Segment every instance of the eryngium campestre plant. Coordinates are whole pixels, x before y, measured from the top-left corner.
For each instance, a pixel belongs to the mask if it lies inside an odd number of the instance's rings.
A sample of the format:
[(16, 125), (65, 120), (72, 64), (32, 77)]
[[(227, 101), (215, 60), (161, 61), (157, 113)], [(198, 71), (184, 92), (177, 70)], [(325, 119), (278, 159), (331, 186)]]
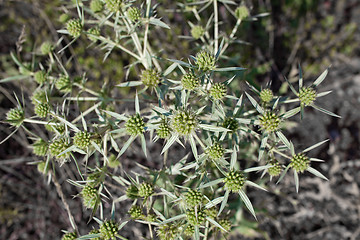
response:
[(45, 43), (44, 41), (40, 47), (41, 54), (46, 55), (47, 55), (52, 52), (52, 51), (54, 48), (53, 44), (51, 42), (47, 41), (45, 41)]
[(117, 13), (116, 12), (120, 11), (122, 4), (122, 0), (104, 0), (106, 8), (111, 12)]
[(189, 90), (194, 90), (198, 87), (200, 86), (200, 82), (199, 78), (197, 78), (194, 74), (190, 73), (183, 75), (183, 77), (181, 79), (181, 83), (184, 89)]
[(198, 25), (194, 25), (196, 26), (193, 26), (191, 30), (191, 34), (194, 39), (199, 39), (205, 34), (205, 30), (202, 26)]
[(41, 70), (34, 73), (34, 79), (38, 84), (42, 84), (46, 82), (47, 78), (46, 72)]
[(236, 19), (242, 20), (246, 18), (250, 15), (249, 10), (245, 5), (244, 5), (237, 7), (235, 10), (235, 16), (238, 18)]
[(66, 93), (71, 92), (72, 88), (72, 83), (69, 77), (64, 75), (62, 75), (56, 80), (55, 85), (56, 89), (57, 89), (61, 92)]
[(92, 0), (90, 3), (90, 9), (95, 13), (102, 12), (104, 8), (104, 3), (100, 0)]
[(152, 185), (148, 183), (143, 183), (138, 186), (138, 195), (141, 197), (147, 198), (151, 196), (154, 192), (154, 189)]
[(69, 157), (70, 153), (69, 152), (63, 153), (70, 145), (69, 140), (65, 138), (55, 139), (49, 146), (49, 149), (52, 156), (59, 160), (62, 160)]
[(227, 88), (223, 83), (216, 83), (214, 84), (213, 84), (210, 90), (210, 96), (212, 96), (214, 100), (219, 100), (225, 97), (226, 96)]
[(215, 68), (216, 60), (214, 56), (208, 52), (204, 50), (201, 50), (196, 56), (196, 63), (199, 69), (205, 72), (207, 71), (214, 70)]
[(48, 114), (50, 111), (50, 105), (47, 103), (40, 103), (36, 104), (34, 111), (37, 116), (41, 118), (46, 118)]
[(206, 219), (206, 214), (204, 210), (205, 209), (197, 209), (197, 211), (196, 212), (195, 208), (191, 208), (186, 211), (186, 217), (188, 222), (192, 225), (197, 226), (195, 225), (200, 225), (204, 223)]
[(225, 186), (226, 189), (232, 191), (232, 192), (236, 192), (242, 189), (245, 184), (246, 179), (243, 173), (244, 172), (231, 170), (227, 175), (224, 180)]
[(271, 89), (263, 89), (262, 91), (261, 89), (260, 96), (261, 101), (266, 103), (270, 102), (273, 98), (273, 96), (274, 98), (273, 93)]
[(67, 22), (66, 27), (66, 28), (69, 34), (74, 38), (76, 38), (80, 36), (82, 32), (83, 26), (80, 20), (78, 19), (71, 19)]
[(47, 142), (42, 139), (38, 139), (32, 146), (33, 146), (33, 153), (38, 156), (45, 156), (47, 153), (49, 145), (48, 142)]
[(145, 123), (142, 117), (138, 114), (132, 116), (126, 121), (125, 126), (127, 133), (134, 136), (144, 133), (145, 129)]
[(204, 198), (203, 194), (196, 190), (189, 189), (189, 190), (185, 195), (185, 201), (188, 206), (193, 207), (197, 206), (197, 205), (201, 204)]
[(273, 132), (279, 129), (281, 120), (280, 119), (275, 113), (268, 111), (267, 111), (259, 118), (261, 129), (266, 132)]
[(206, 149), (206, 153), (211, 160), (218, 160), (224, 157), (225, 150), (226, 149), (219, 144), (220, 143), (215, 142), (214, 144)]
[(131, 21), (135, 22), (139, 20), (141, 16), (141, 14), (140, 9), (139, 9), (136, 7), (132, 7), (128, 8), (127, 12), (127, 16)]
[(142, 208), (140, 206), (134, 205), (129, 209), (129, 211), (128, 212), (132, 219), (140, 219), (140, 218), (142, 215)]
[(116, 237), (119, 230), (119, 225), (113, 221), (105, 221), (101, 224), (100, 228), (100, 232), (101, 236), (102, 239), (115, 240), (116, 240), (117, 237)]
[(168, 223), (166, 224), (160, 225), (157, 229), (157, 234), (161, 240), (169, 240), (176, 239), (176, 237), (179, 233), (179, 227), (172, 223)]

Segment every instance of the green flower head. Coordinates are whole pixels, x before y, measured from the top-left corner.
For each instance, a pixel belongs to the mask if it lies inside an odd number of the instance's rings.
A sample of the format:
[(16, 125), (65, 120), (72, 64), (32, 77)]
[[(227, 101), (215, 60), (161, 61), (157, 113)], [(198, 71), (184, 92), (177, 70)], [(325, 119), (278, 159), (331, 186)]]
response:
[[(88, 233), (91, 234), (98, 234), (101, 232), (97, 229), (93, 229)], [(94, 238), (91, 238), (91, 240), (104, 240), (102, 238), (98, 237)]]
[(131, 20), (129, 21), (135, 22), (139, 20), (141, 16), (141, 14), (140, 9), (139, 9), (136, 7), (130, 7), (129, 9), (128, 7), (127, 13), (127, 17)]
[(222, 125), (223, 127), (228, 129), (232, 131), (233, 132), (234, 132), (239, 128), (239, 124), (237, 120), (235, 118), (229, 117), (227, 119), (226, 117)]
[(66, 28), (69, 34), (74, 38), (76, 38), (80, 36), (82, 32), (83, 26), (80, 20), (78, 19), (69, 19), (71, 20), (67, 21)]
[(94, 208), (96, 205), (97, 200), (98, 196), (98, 192), (97, 189), (89, 185), (87, 185), (82, 189), (81, 193), (83, 204), (86, 208)]
[(60, 92), (65, 93), (71, 92), (72, 88), (72, 83), (68, 76), (62, 75), (56, 80), (55, 84), (55, 88), (60, 91)]
[(236, 192), (242, 189), (245, 184), (246, 179), (243, 173), (244, 172), (231, 170), (227, 175), (224, 180), (225, 186), (226, 189), (232, 191), (232, 192)]
[(65, 233), (62, 237), (61, 240), (73, 240), (77, 239), (78, 236), (77, 236), (76, 232), (67, 232), (69, 233)]
[[(47, 167), (46, 165), (46, 161), (41, 161), (41, 162), (37, 164), (37, 168), (38, 172), (40, 172), (42, 174), (47, 174), (49, 170), (50, 166), (48, 165)], [(46, 167), (46, 170), (45, 168)]]
[[(56, 157), (57, 159), (61, 160), (70, 156), (70, 154), (69, 152), (61, 154), (64, 151), (71, 146), (68, 139), (64, 138), (54, 140), (49, 146), (49, 149), (52, 156)], [(59, 155), (60, 154), (62, 155)]]
[(225, 149), (225, 148), (220, 145), (220, 144), (216, 142), (211, 146), (206, 149), (206, 153), (211, 160), (218, 160), (224, 157)]
[(40, 50), (42, 55), (47, 55), (53, 51), (54, 47), (52, 43), (48, 41), (45, 41), (45, 43), (44, 41), (40, 47)]
[(100, 232), (102, 240), (103, 239), (111, 240), (115, 240), (117, 239), (116, 236), (119, 230), (119, 225), (113, 221), (105, 221), (101, 224), (100, 228)]
[(143, 84), (148, 87), (155, 87), (159, 85), (161, 81), (160, 76), (160, 74), (153, 69), (147, 69), (142, 71), (140, 78)]
[(73, 138), (73, 144), (77, 147), (81, 149), (85, 149), (89, 146), (91, 142), (91, 138), (92, 134), (86, 131), (80, 131), (76, 133)]
[(163, 224), (158, 227), (157, 230), (157, 234), (161, 240), (175, 240), (177, 235), (179, 234), (178, 226), (172, 223), (166, 223), (168, 224)]
[(138, 186), (138, 195), (141, 197), (147, 198), (151, 196), (154, 192), (154, 189), (152, 185), (148, 183), (143, 183)]
[(278, 130), (279, 129), (281, 120), (275, 113), (269, 111), (267, 112), (266, 112), (259, 118), (261, 129), (266, 132), (274, 132)]
[(213, 98), (213, 99), (218, 100), (224, 98), (226, 94), (227, 90), (226, 86), (222, 83), (216, 83), (214, 84), (213, 84), (210, 90), (210, 96), (214, 97)]
[[(221, 219), (217, 222), (226, 230), (226, 232), (229, 232), (231, 228), (232, 224), (231, 223), (228, 219)], [(221, 230), (223, 232), (225, 232), (222, 228)]]
[(171, 134), (171, 130), (168, 122), (164, 119), (162, 123), (161, 122), (156, 130), (156, 132), (159, 137), (159, 138), (164, 139), (169, 138)]
[(107, 166), (111, 168), (117, 168), (120, 164), (120, 163), (119, 159), (116, 159), (116, 156), (113, 154), (111, 154), (109, 158), (108, 156), (108, 161), (109, 159)]
[(39, 139), (32, 145), (33, 147), (33, 153), (38, 156), (45, 156), (49, 147), (49, 144), (45, 141), (43, 139)]
[(138, 188), (134, 185), (130, 185), (127, 189), (126, 192), (126, 196), (130, 199), (134, 200), (138, 198), (139, 194)]
[(272, 93), (271, 89), (263, 89), (260, 93), (260, 98), (262, 102), (266, 103), (270, 102), (273, 98), (273, 91)]
[(137, 114), (130, 117), (129, 118), (125, 124), (125, 127), (128, 134), (135, 136), (142, 134), (145, 132), (145, 124), (143, 118), (138, 114)]
[(277, 160), (273, 159), (268, 163), (272, 166), (266, 170), (268, 171), (268, 172), (270, 176), (271, 176), (275, 177), (280, 175), (282, 171), (282, 168), (280, 164)]
[(195, 89), (200, 86), (200, 83), (199, 78), (197, 78), (194, 74), (188, 73), (183, 76), (181, 80), (181, 84), (183, 88), (190, 91)]
[(90, 7), (91, 11), (93, 11), (95, 13), (102, 12), (104, 8), (104, 3), (100, 0), (92, 0), (90, 3)]
[(70, 16), (68, 14), (64, 13), (60, 15), (58, 20), (59, 22), (65, 24), (68, 20), (69, 22)]
[(123, 0), (104, 0), (106, 8), (111, 12), (117, 12), (121, 9), (122, 1)]
[(36, 105), (34, 111), (37, 116), (41, 118), (43, 118), (47, 117), (47, 116), (51, 109), (49, 104), (47, 103), (39, 103), (37, 104)]
[(242, 5), (244, 6), (238, 6), (240, 7), (236, 8), (235, 13), (236, 18), (240, 20), (242, 20), (246, 18), (250, 15), (249, 10), (246, 6)]
[(184, 231), (185, 236), (190, 237), (194, 235), (195, 231), (195, 227), (192, 225), (188, 224)]
[(205, 34), (205, 30), (202, 26), (198, 25), (195, 25), (191, 30), (191, 34), (194, 39), (199, 39)]
[[(99, 28), (93, 27), (95, 28), (90, 28), (88, 31), (89, 35), (88, 33), (88, 37), (91, 41), (96, 42), (97, 40), (98, 39), (95, 36), (97, 36), (97, 37), (100, 36), (100, 32)], [(93, 36), (91, 35), (95, 35)]]
[(171, 122), (171, 126), (174, 131), (181, 135), (189, 135), (193, 133), (198, 125), (198, 119), (196, 115), (194, 113), (189, 110), (180, 110), (176, 112), (175, 112), (172, 118)]
[(212, 208), (205, 209), (206, 216), (211, 217), (209, 218), (215, 219), (217, 217), (218, 211), (216, 208), (217, 207), (210, 207)]
[(25, 115), (23, 110), (19, 108), (13, 108), (8, 111), (6, 115), (6, 120), (9, 124), (13, 126), (18, 127), (22, 124), (25, 118)]
[(214, 70), (215, 68), (215, 64), (216, 62), (215, 57), (208, 52), (204, 50), (201, 50), (196, 56), (196, 63), (200, 70), (201, 69), (203, 71), (207, 71)]
[(315, 100), (317, 95), (317, 92), (311, 87), (302, 87), (299, 92), (299, 94), (298, 96), (301, 104), (305, 106), (311, 105)]
[(310, 163), (310, 159), (303, 153), (299, 153), (294, 155), (293, 156), (291, 160), (290, 167), (292, 167), (295, 171), (300, 172), (304, 172), (309, 167)]
[(129, 210), (128, 212), (132, 219), (140, 219), (143, 214), (141, 207), (136, 205), (133, 205)]
[(34, 74), (34, 78), (35, 82), (37, 82), (39, 84), (44, 84), (44, 81), (45, 83), (47, 79), (46, 72), (44, 71), (38, 71)]
[(34, 92), (32, 97), (31, 98), (32, 103), (35, 105), (37, 105), (39, 103), (47, 103), (48, 101), (48, 92), (45, 90), (38, 90)]
[(194, 208), (192, 208), (187, 210), (186, 215), (188, 222), (192, 225), (197, 226), (195, 225), (200, 225), (204, 223), (206, 218), (206, 214), (204, 210), (202, 209), (197, 209), (197, 213)]
[(196, 190), (190, 189), (189, 190), (185, 195), (185, 201), (188, 206), (193, 207), (197, 206), (197, 205), (201, 204), (204, 198), (203, 194)]

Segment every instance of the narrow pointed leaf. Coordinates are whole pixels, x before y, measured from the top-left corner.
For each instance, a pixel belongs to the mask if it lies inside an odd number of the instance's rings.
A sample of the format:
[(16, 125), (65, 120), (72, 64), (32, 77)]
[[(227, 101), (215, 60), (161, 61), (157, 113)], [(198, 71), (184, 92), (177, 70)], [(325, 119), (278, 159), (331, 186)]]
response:
[(300, 112), (301, 107), (297, 107), (297, 108), (292, 109), (286, 112), (282, 117), (285, 119), (287, 119), (295, 115)]
[(322, 112), (326, 114), (334, 117), (341, 118), (341, 116), (337, 115), (336, 114), (329, 111), (320, 107), (315, 105), (316, 104), (311, 104), (311, 106), (315, 108), (317, 110)]
[(137, 92), (136, 91), (135, 100), (135, 110), (136, 114), (140, 114), (140, 111), (139, 100)]
[(277, 131), (276, 134), (280, 139), (288, 148), (289, 149), (291, 149), (290, 143), (289, 141), (281, 131)]
[(239, 193), (240, 197), (244, 203), (245, 205), (254, 217), (256, 219), (257, 219), (256, 216), (254, 209), (251, 202), (243, 190), (239, 190)]
[(226, 191), (224, 195), (224, 197), (221, 204), (219, 211), (217, 216), (219, 216), (223, 210), (226, 206), (230, 192), (231, 191), (227, 190)]
[(145, 157), (147, 157), (147, 153), (146, 142), (145, 137), (142, 133), (140, 136), (141, 140), (141, 143), (142, 149), (144, 153)]
[(198, 159), (198, 154), (196, 144), (194, 139), (192, 135), (191, 134), (189, 138), (190, 142), (191, 148), (194, 155), (195, 159)]
[(245, 93), (252, 104), (255, 108), (260, 114), (264, 114), (264, 111), (262, 107), (257, 103), (255, 99), (251, 97), (248, 93), (245, 92)]
[(247, 180), (246, 183), (248, 185), (255, 187), (264, 191), (268, 191), (268, 190), (255, 183), (251, 181)]
[(298, 194), (299, 188), (299, 179), (298, 174), (296, 170), (294, 170), (294, 177), (295, 183), (296, 191)]
[(312, 150), (312, 149), (316, 148), (324, 143), (328, 142), (330, 139), (326, 139), (328, 140), (325, 140), (316, 144), (313, 145), (309, 147), (302, 151), (305, 153)]
[(186, 217), (186, 214), (181, 214), (176, 216), (175, 216), (171, 218), (165, 220), (160, 224), (164, 224), (172, 222)]
[(179, 135), (177, 134), (173, 134), (170, 139), (169, 138), (163, 149), (162, 150), (161, 154), (163, 154), (165, 151), (169, 149), (172, 144), (176, 141)]
[(130, 87), (139, 86), (143, 84), (142, 81), (128, 81), (130, 82), (126, 82), (116, 85), (118, 87)]
[(258, 159), (257, 159), (259, 162), (264, 154), (266, 147), (267, 141), (269, 136), (268, 134), (264, 134), (262, 140), (261, 139), (261, 144), (259, 150)]
[(130, 136), (130, 137), (124, 145), (120, 151), (117, 157), (118, 158), (123, 154), (134, 140), (135, 140), (136, 136)]
[(230, 169), (234, 169), (237, 159), (237, 152), (235, 147), (234, 145), (233, 150), (231, 157), (230, 165)]
[(290, 88), (292, 92), (296, 95), (298, 95), (297, 91), (295, 90), (293, 86), (290, 82), (286, 77), (284, 77)]
[(311, 167), (308, 167), (307, 171), (318, 177), (328, 181), (328, 178), (327, 178), (321, 173), (317, 170)]
[(300, 90), (303, 86), (303, 77), (302, 70), (300, 64), (299, 65), (299, 88)]
[(313, 86), (315, 86), (315, 87), (322, 83), (323, 79), (324, 80), (328, 73), (328, 68), (314, 81)]

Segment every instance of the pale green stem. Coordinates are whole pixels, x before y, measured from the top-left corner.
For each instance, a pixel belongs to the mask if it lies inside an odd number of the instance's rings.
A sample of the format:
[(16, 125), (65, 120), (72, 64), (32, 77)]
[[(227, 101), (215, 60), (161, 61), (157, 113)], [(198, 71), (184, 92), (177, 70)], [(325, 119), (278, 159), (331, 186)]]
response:
[(124, 47), (118, 43), (112, 41), (112, 40), (105, 38), (101, 36), (99, 37), (98, 37), (100, 41), (113, 45), (118, 48), (122, 50), (135, 58), (140, 61), (141, 61), (141, 57)]
[(270, 149), (270, 151), (272, 151), (286, 158), (291, 160), (292, 158), (281, 152), (275, 149)]
[(91, 112), (99, 106), (101, 105), (101, 102), (100, 102), (96, 104), (95, 105), (88, 109), (76, 118), (70, 123), (75, 123), (80, 120), (81, 120), (81, 118), (85, 116)]
[(55, 126), (58, 124), (50, 122), (49, 122), (38, 120), (29, 119), (25, 119), (22, 121), (29, 123), (39, 124), (46, 125), (50, 125)]
[(87, 92), (93, 95), (97, 96), (100, 94), (96, 92), (90, 89), (89, 89), (82, 85), (77, 83), (74, 83), (74, 85)]
[[(231, 41), (231, 40), (235, 35), (241, 23), (241, 19), (238, 19), (235, 26), (234, 27), (229, 37), (229, 41)], [(228, 47), (229, 46), (229, 42), (227, 42), (222, 49), (220, 55), (222, 55)]]
[(218, 50), (218, 37), (219, 31), (218, 24), (219, 26), (218, 19), (218, 7), (217, 0), (214, 0), (214, 41), (215, 39), (214, 46), (214, 54), (216, 54)]

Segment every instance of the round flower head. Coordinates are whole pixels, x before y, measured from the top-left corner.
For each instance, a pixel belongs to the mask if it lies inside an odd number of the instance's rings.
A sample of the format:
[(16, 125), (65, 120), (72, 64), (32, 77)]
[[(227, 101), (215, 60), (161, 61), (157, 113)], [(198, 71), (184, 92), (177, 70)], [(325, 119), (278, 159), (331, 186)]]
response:
[(143, 118), (138, 114), (137, 114), (130, 117), (129, 118), (125, 124), (125, 126), (127, 133), (134, 136), (139, 135), (145, 132), (145, 124)]
[(143, 183), (138, 186), (138, 195), (141, 197), (147, 198), (151, 196), (154, 192), (154, 189), (152, 185), (148, 183)]
[(32, 71), (30, 70), (31, 68), (31, 63), (27, 62), (26, 62), (21, 66), (19, 66), (19, 71), (22, 75), (26, 75), (28, 76), (32, 74)]
[[(231, 222), (227, 219), (221, 219), (217, 222), (226, 230), (226, 232), (229, 232), (231, 228)], [(222, 228), (221, 230), (223, 232), (225, 232)]]
[(100, 0), (92, 0), (90, 3), (90, 7), (91, 11), (93, 11), (95, 13), (102, 12), (104, 8), (104, 3)]
[(246, 179), (241, 171), (235, 171), (233, 170), (229, 172), (224, 180), (225, 186), (226, 189), (232, 191), (232, 192), (236, 192), (242, 189), (242, 188), (245, 184)]
[(260, 98), (262, 102), (266, 103), (270, 102), (273, 98), (273, 92), (269, 89), (263, 89), (260, 93)]
[(131, 185), (127, 188), (126, 192), (126, 196), (130, 199), (134, 200), (138, 198), (139, 194), (138, 189), (135, 185)]
[(45, 156), (47, 152), (49, 145), (47, 142), (42, 139), (38, 139), (32, 146), (33, 146), (33, 153), (38, 156)]
[(81, 21), (77, 19), (69, 19), (71, 20), (67, 21), (66, 28), (69, 34), (74, 38), (76, 38), (80, 36), (82, 31), (83, 26), (82, 25)]
[(166, 223), (168, 224), (163, 224), (158, 227), (157, 230), (157, 234), (161, 240), (171, 240), (176, 239), (176, 237), (178, 234), (179, 233), (178, 228), (175, 224), (171, 223)]
[(57, 123), (56, 125), (51, 125), (49, 124), (45, 125), (45, 127), (48, 131), (57, 133), (61, 135), (61, 134), (65, 132), (65, 125), (61, 123)]
[(44, 41), (40, 47), (40, 50), (42, 55), (47, 55), (52, 52), (52, 51), (54, 48), (53, 44), (51, 42), (45, 41), (45, 43)]
[(140, 78), (143, 84), (148, 87), (155, 87), (159, 85), (161, 81), (159, 73), (155, 72), (157, 71), (153, 69), (147, 69), (142, 71)]
[(109, 158), (108, 156), (108, 161), (109, 159), (107, 166), (111, 168), (117, 168), (120, 164), (120, 163), (119, 159), (116, 159), (116, 157), (113, 153)]
[(194, 74), (188, 73), (183, 76), (181, 80), (182, 87), (187, 90), (194, 90), (200, 85), (200, 81), (199, 80)]
[[(100, 31), (99, 29), (95, 27), (96, 28), (90, 28), (88, 31), (89, 34), (88, 37), (91, 41), (96, 42), (97, 40), (97, 38), (95, 36), (100, 36)], [(92, 36), (93, 34), (94, 36)]]
[(81, 194), (83, 202), (83, 205), (87, 208), (94, 208), (96, 205), (97, 200), (98, 196), (98, 194), (97, 189), (89, 185), (87, 185), (82, 189)]
[(14, 108), (10, 110), (9, 110), (6, 115), (6, 121), (13, 126), (18, 127), (21, 125), (25, 118), (25, 115), (23, 110), (19, 108)]
[(75, 146), (81, 149), (86, 149), (90, 144), (92, 134), (86, 131), (78, 131), (73, 138), (73, 142)]
[[(47, 174), (47, 173), (49, 169), (49, 165), (46, 167), (46, 162), (44, 161), (41, 162), (37, 164), (37, 168), (38, 172), (40, 172), (42, 174)], [(46, 168), (45, 170), (45, 166)]]
[(218, 100), (224, 98), (226, 94), (227, 90), (226, 86), (222, 83), (217, 83), (213, 84), (210, 90), (210, 95), (214, 98), (212, 99)]
[(195, 227), (192, 225), (188, 224), (184, 231), (184, 234), (188, 237), (190, 237), (194, 235), (195, 231)]
[(198, 67), (203, 71), (207, 71), (215, 69), (215, 61), (216, 63), (215, 57), (208, 52), (204, 50), (201, 50), (196, 56), (196, 62)]
[(298, 95), (301, 104), (305, 106), (311, 105), (314, 101), (316, 98), (317, 93), (316, 92), (312, 87), (302, 87), (299, 92), (299, 97)]
[(191, 29), (191, 34), (194, 39), (199, 39), (205, 34), (205, 30), (202, 26), (196, 25)]
[(129, 211), (128, 212), (132, 219), (140, 219), (140, 218), (142, 215), (142, 210), (140, 206), (134, 205), (129, 209)]
[(171, 130), (169, 125), (167, 121), (165, 119), (164, 122), (160, 123), (157, 129), (156, 128), (156, 132), (159, 137), (160, 138), (164, 139), (168, 138), (171, 134)]
[(271, 176), (275, 177), (280, 175), (282, 171), (282, 168), (279, 162), (274, 159), (273, 159), (268, 163), (272, 166), (266, 170), (268, 171), (268, 172), (270, 176)]
[(176, 132), (181, 135), (189, 135), (194, 132), (198, 124), (198, 120), (196, 115), (189, 110), (180, 110), (175, 113), (172, 118), (171, 125), (172, 129)]
[[(98, 234), (101, 232), (97, 229), (93, 229), (88, 233), (91, 234)], [(94, 238), (91, 238), (91, 240), (104, 240), (102, 238), (98, 237)]]
[(225, 119), (222, 125), (223, 127), (228, 129), (232, 131), (232, 132), (236, 131), (239, 127), (239, 124), (237, 120), (233, 118), (229, 117)]
[(106, 7), (110, 12), (118, 12), (121, 8), (122, 0), (104, 0)]
[(72, 82), (70, 80), (68, 76), (62, 75), (56, 80), (55, 85), (56, 89), (60, 91), (61, 92), (66, 93), (71, 92), (72, 88)]
[(105, 221), (101, 224), (100, 228), (100, 232), (102, 240), (103, 239), (112, 240), (116, 240), (116, 236), (119, 230), (119, 228), (118, 224), (113, 221)]
[(35, 107), (34, 111), (37, 116), (41, 118), (43, 118), (47, 117), (47, 116), (50, 111), (50, 105), (47, 103), (38, 103)]
[(48, 101), (48, 95), (46, 90), (39, 90), (34, 92), (32, 97), (31, 98), (32, 103), (35, 105), (39, 103), (47, 103)]
[(292, 167), (295, 171), (299, 172), (303, 172), (309, 167), (310, 163), (310, 159), (303, 153), (299, 153), (295, 155), (294, 154), (291, 160), (290, 167)]
[(60, 15), (58, 21), (61, 23), (65, 24), (70, 18), (70, 16), (68, 14), (64, 13)]
[(185, 201), (188, 206), (193, 207), (194, 207), (202, 203), (204, 197), (203, 194), (196, 190), (189, 189), (185, 196)]
[(67, 232), (69, 233), (65, 233), (62, 237), (61, 240), (73, 240), (77, 239), (78, 236), (77, 236), (76, 232)]
[(269, 112), (266, 112), (259, 118), (261, 129), (266, 132), (273, 132), (278, 130), (279, 129), (281, 120), (280, 119), (275, 113), (271, 112), (267, 111)]
[(225, 150), (220, 144), (216, 142), (211, 146), (206, 149), (206, 153), (211, 160), (218, 160), (222, 158), (224, 156)]
[(205, 211), (201, 209), (197, 209), (197, 211), (196, 213), (194, 208), (192, 208), (187, 210), (186, 215), (188, 222), (192, 225), (197, 226), (195, 225), (200, 225), (205, 222), (206, 216), (206, 215)]
[(242, 5), (244, 6), (238, 6), (240, 7), (236, 8), (235, 13), (236, 18), (240, 20), (242, 20), (246, 18), (250, 15), (249, 10), (246, 6)]
[(130, 7), (129, 9), (128, 7), (127, 13), (127, 17), (131, 20), (129, 21), (135, 22), (139, 20), (141, 16), (141, 14), (140, 9), (139, 9), (136, 7)]
[[(69, 157), (70, 153), (69, 152), (61, 154), (65, 150), (70, 147), (69, 141), (65, 138), (55, 139), (49, 146), (49, 149), (52, 156), (56, 157), (58, 159), (66, 158)], [(59, 156), (60, 153), (61, 155)]]
[(210, 207), (212, 208), (205, 209), (206, 216), (211, 217), (209, 218), (215, 219), (217, 217), (218, 211), (216, 208), (217, 207)]

